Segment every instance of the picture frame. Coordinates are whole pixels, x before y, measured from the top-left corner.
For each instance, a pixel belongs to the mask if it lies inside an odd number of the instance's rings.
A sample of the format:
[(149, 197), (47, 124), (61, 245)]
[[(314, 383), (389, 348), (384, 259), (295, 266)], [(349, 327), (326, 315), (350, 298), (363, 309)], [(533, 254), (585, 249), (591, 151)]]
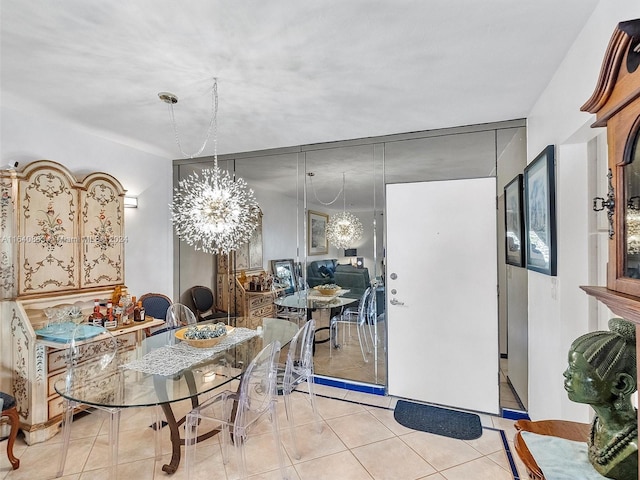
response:
[(519, 174), (504, 187), (505, 234), (505, 261), (507, 264), (519, 267), (524, 267), (524, 254), (525, 250), (523, 247), (524, 218), (523, 213), (523, 175)]
[(271, 260), (271, 271), (279, 285), (284, 288), (286, 293), (292, 293), (296, 291), (297, 281), (296, 271), (294, 267), (294, 263), (293, 259), (278, 259), (276, 260)]
[(329, 215), (319, 212), (308, 210), (308, 232), (307, 239), (308, 243), (307, 250), (307, 254), (310, 256), (328, 254), (328, 239), (326, 233), (326, 227), (329, 219)]
[(555, 199), (555, 149), (553, 145), (549, 145), (524, 169), (523, 182), (525, 205), (525, 225), (526, 247), (525, 256), (527, 269), (552, 276), (556, 276), (556, 222)]

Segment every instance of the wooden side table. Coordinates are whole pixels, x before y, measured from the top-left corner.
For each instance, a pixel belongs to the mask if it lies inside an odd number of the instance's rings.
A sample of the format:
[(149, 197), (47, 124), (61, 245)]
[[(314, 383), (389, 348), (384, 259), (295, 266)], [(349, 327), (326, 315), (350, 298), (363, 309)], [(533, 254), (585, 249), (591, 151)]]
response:
[(539, 421), (519, 420), (515, 422), (514, 426), (518, 431), (514, 438), (514, 446), (518, 455), (527, 469), (530, 480), (545, 480), (543, 473), (525, 443), (521, 435), (522, 430), (542, 435), (548, 435), (574, 441), (587, 442), (589, 437), (590, 425), (576, 422), (560, 420), (545, 420)]

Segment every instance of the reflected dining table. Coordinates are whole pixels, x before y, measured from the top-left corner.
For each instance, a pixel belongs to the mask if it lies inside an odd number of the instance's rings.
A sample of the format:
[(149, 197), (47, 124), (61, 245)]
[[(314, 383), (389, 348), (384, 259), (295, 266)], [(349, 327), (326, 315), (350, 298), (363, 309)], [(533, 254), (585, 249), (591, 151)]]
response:
[[(168, 424), (172, 446), (171, 461), (161, 469), (170, 474), (175, 473), (179, 464), (184, 440), (180, 435), (179, 427), (186, 419), (176, 420), (172, 407), (173, 403), (190, 399), (193, 408), (199, 404), (198, 397), (219, 388), (240, 377), (253, 358), (268, 344), (276, 340), (283, 346), (287, 345), (299, 329), (297, 324), (282, 319), (264, 318), (261, 331), (238, 327), (219, 345), (210, 349), (198, 348), (182, 343), (174, 345), (161, 344), (153, 335), (143, 340), (134, 355), (134, 360), (119, 366), (115, 378), (108, 382), (65, 381), (64, 377), (54, 384), (55, 390), (72, 405), (82, 404), (101, 408), (110, 412), (110, 427), (115, 445), (111, 445), (111, 478), (116, 479), (117, 461), (117, 442), (121, 409), (136, 407), (160, 406)], [(198, 440), (203, 440), (219, 432), (215, 430), (202, 435)], [(66, 386), (72, 384), (71, 390)]]
[[(318, 309), (342, 309), (346, 306), (358, 302), (358, 298), (344, 297), (350, 291), (344, 288), (332, 295), (323, 295), (312, 289), (310, 290), (302, 290), (286, 296), (275, 299), (274, 302), (277, 306), (298, 309), (308, 309), (307, 319), (311, 317), (311, 311)], [(314, 344), (324, 343), (330, 340), (330, 336), (325, 339), (320, 340), (314, 339)], [(330, 330), (330, 326), (316, 328), (315, 333), (316, 335), (319, 331)]]

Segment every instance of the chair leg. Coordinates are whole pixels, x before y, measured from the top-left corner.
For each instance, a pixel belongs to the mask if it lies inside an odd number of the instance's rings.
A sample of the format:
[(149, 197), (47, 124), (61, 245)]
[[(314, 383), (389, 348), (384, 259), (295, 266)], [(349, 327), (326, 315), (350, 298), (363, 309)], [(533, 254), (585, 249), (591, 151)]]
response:
[(19, 418), (17, 410), (15, 406), (2, 412), (2, 416), (6, 416), (9, 417), (10, 425), (11, 425), (9, 438), (7, 445), (7, 455), (10, 462), (14, 470), (19, 468), (20, 460), (14, 456), (13, 452), (13, 448), (18, 431), (19, 427)]
[(62, 438), (63, 436), (62, 448), (59, 460), (59, 468), (56, 477), (61, 477), (63, 475), (70, 438), (71, 425), (73, 421), (73, 412), (75, 405), (75, 403), (68, 400), (64, 400), (64, 418), (62, 426)]

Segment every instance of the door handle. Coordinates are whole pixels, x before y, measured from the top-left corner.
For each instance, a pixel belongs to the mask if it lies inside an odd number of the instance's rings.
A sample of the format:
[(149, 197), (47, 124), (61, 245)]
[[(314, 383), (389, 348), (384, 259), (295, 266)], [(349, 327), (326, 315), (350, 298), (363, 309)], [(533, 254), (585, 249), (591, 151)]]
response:
[(401, 302), (396, 299), (397, 298), (393, 298), (390, 300), (390, 304), (393, 305), (397, 305), (399, 306), (404, 305), (404, 302)]

